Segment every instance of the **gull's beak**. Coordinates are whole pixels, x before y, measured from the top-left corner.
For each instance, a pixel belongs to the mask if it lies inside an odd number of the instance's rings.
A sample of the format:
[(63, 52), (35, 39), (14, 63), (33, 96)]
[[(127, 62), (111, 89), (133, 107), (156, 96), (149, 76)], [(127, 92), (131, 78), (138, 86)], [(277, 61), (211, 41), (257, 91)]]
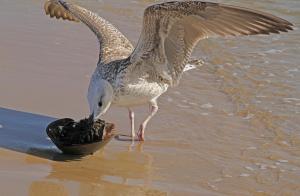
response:
[(94, 111), (89, 117), (88, 119), (89, 121), (93, 121), (94, 119)]

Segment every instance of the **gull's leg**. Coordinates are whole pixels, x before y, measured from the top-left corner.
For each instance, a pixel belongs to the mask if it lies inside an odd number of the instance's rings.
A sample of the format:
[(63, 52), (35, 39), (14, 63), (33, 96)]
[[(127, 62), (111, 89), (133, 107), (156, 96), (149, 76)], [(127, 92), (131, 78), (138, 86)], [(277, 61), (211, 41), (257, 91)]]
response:
[(137, 135), (140, 141), (144, 141), (145, 131), (147, 124), (153, 116), (157, 113), (158, 109), (158, 107), (156, 99), (155, 99), (151, 101), (150, 102), (150, 113), (147, 117), (142, 123), (139, 128)]
[(129, 115), (130, 122), (131, 128), (131, 136), (133, 140), (135, 136), (135, 129), (134, 116), (134, 112), (129, 108), (128, 107)]

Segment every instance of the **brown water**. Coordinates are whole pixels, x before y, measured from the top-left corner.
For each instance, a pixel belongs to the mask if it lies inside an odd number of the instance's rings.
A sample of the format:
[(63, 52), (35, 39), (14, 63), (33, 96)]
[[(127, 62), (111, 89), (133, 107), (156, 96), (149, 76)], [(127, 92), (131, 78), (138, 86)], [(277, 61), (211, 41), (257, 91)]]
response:
[[(226, 195), (247, 196), (300, 195), (300, 31), (296, 30), (287, 34), (278, 35), (206, 40), (201, 42), (193, 56), (205, 59), (205, 65), (195, 71), (185, 74), (180, 86), (163, 95), (159, 100), (160, 110), (158, 114), (152, 121), (146, 133), (146, 143), (133, 143), (114, 140), (98, 153), (79, 161), (59, 155), (45, 135), (44, 128), (55, 119), (45, 116), (81, 118), (88, 115), (88, 107), (85, 96), (90, 76), (94, 69), (97, 61), (97, 42), (92, 33), (83, 25), (51, 20), (44, 15), (41, 0), (0, 0), (0, 108), (0, 180), (0, 195), (172, 195)], [(114, 24), (136, 44), (139, 35), (143, 9), (155, 0), (135, 0), (129, 1), (107, 0), (77, 0), (80, 4), (97, 12)], [(233, 0), (218, 1), (263, 10), (285, 18), (294, 23), (296, 27), (300, 25), (300, 0), (267, 0), (263, 1)], [(112, 108), (105, 117), (108, 121), (115, 122), (122, 133), (129, 133), (129, 126), (126, 109)], [(147, 110), (146, 107), (136, 109), (139, 121), (146, 115)]]

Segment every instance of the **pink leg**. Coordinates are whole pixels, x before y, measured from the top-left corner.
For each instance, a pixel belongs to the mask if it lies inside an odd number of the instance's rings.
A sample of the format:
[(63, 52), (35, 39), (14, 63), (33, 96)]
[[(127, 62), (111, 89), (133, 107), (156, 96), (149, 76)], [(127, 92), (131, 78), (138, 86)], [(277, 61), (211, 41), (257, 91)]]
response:
[(135, 136), (135, 128), (134, 117), (134, 113), (129, 107), (128, 109), (129, 113), (129, 117), (131, 126), (131, 136), (133, 140)]
[(150, 103), (150, 113), (147, 117), (142, 123), (139, 128), (137, 135), (140, 141), (144, 141), (145, 139), (145, 130), (148, 123), (155, 114), (157, 113), (158, 109), (157, 103), (156, 100), (152, 100)]

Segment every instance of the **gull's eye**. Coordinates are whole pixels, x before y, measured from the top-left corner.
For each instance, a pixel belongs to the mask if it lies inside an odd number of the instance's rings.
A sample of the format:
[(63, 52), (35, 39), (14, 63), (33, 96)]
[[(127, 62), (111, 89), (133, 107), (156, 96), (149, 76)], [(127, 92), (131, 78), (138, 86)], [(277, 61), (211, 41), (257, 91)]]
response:
[(102, 103), (101, 100), (98, 104), (99, 107), (102, 107)]

